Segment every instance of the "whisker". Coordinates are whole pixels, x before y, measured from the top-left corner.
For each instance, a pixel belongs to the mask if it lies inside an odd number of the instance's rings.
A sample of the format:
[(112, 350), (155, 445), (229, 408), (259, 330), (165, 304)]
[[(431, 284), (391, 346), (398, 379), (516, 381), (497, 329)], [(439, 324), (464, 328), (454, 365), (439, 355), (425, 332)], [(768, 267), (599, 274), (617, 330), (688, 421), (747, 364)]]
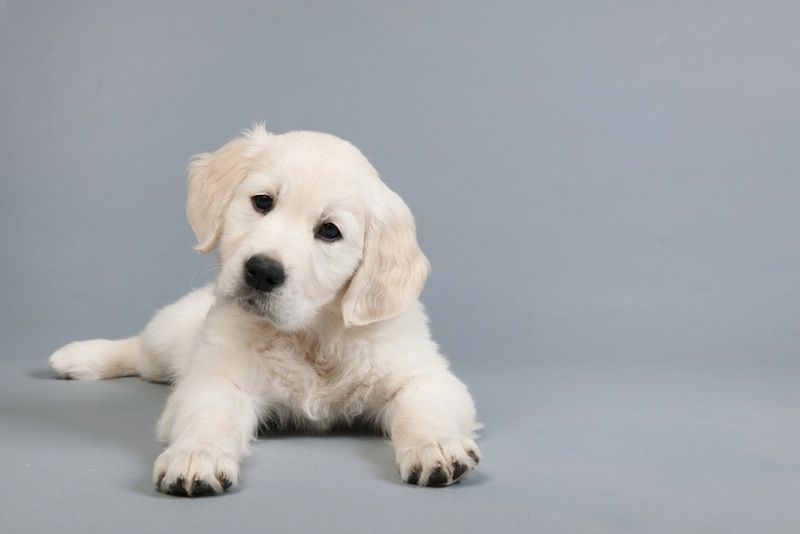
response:
[(189, 281), (189, 287), (193, 289), (198, 278), (203, 277), (207, 275), (216, 273), (220, 267), (220, 262), (216, 259), (213, 263), (200, 266), (196, 272), (192, 275)]

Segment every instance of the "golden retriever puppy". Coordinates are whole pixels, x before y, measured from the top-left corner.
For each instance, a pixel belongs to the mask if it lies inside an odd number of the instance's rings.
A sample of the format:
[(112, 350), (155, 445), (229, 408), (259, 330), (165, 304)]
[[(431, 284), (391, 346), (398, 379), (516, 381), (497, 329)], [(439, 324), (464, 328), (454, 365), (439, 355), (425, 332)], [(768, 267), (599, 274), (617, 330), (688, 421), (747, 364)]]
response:
[(381, 181), (375, 169), (354, 146), (332, 135), (313, 132), (268, 133), (261, 124), (212, 153), (200, 154), (189, 164), (187, 214), (201, 253), (218, 249), (221, 268), (214, 284), (191, 293), (158, 312), (140, 335), (122, 340), (93, 340), (71, 343), (50, 356), (51, 366), (61, 377), (90, 380), (132, 375), (176, 384), (158, 424), (158, 437), (168, 446), (156, 460), (152, 477), (159, 492), (192, 496), (220, 493), (240, 482), (240, 462), (247, 453), (261, 423), (284, 425), (320, 432), (339, 425), (370, 424), (391, 436), (402, 481), (423, 486), (446, 486), (459, 481), (478, 464), (480, 453), (474, 441), (475, 409), (466, 387), (452, 373), (429, 333), (426, 314), (418, 298), (429, 271), (429, 263), (418, 246), (413, 217), (405, 203)]

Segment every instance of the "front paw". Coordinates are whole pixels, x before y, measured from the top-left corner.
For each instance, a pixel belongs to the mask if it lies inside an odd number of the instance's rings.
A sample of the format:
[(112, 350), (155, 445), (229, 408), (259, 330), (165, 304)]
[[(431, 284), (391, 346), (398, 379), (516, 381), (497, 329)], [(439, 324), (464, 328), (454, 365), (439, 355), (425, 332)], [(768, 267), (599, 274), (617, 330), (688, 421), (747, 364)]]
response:
[(397, 445), (397, 461), (402, 480), (407, 483), (421, 486), (442, 487), (457, 483), (476, 467), (480, 460), (480, 452), (473, 439), (466, 437), (449, 437), (440, 439), (421, 440), (405, 444)]
[(239, 480), (239, 467), (238, 462), (234, 454), (210, 447), (172, 445), (161, 454), (157, 459), (154, 466), (153, 476), (157, 491), (173, 495), (193, 497), (215, 495), (227, 490), (237, 485)]

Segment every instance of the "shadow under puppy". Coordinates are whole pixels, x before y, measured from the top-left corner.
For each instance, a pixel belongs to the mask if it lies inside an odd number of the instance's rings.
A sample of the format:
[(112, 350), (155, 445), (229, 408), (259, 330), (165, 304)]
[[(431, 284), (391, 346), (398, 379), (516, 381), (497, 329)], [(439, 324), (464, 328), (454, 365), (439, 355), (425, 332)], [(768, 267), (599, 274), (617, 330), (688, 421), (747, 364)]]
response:
[(188, 167), (187, 215), (202, 253), (218, 249), (221, 267), (216, 282), (189, 294), (158, 312), (140, 335), (121, 340), (90, 340), (68, 344), (51, 355), (50, 364), (62, 377), (91, 380), (131, 375), (176, 384), (158, 424), (158, 437), (168, 446), (155, 462), (153, 474), (158, 491), (193, 496), (219, 493), (239, 483), (240, 461), (246, 455), (260, 423), (289, 424), (309, 431), (327, 431), (330, 427), (367, 422), (391, 436), (402, 480), (423, 486), (445, 486), (459, 481), (478, 464), (480, 453), (474, 441), (475, 408), (466, 387), (451, 372), (429, 333), (426, 314), (418, 299), (430, 267), (418, 245), (413, 217), (405, 203), (380, 180), (377, 172), (356, 147), (332, 135), (314, 132), (269, 133), (259, 124), (214, 152), (197, 155)]

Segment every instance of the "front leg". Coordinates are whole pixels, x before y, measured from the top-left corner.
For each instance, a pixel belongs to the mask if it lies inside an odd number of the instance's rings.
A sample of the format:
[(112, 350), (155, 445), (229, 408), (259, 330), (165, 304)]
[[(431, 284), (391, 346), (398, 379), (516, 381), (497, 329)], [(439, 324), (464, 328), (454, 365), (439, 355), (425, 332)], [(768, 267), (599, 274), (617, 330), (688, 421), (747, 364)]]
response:
[(384, 424), (392, 439), (402, 480), (410, 484), (441, 487), (458, 482), (477, 466), (480, 458), (480, 452), (473, 438), (476, 427), (474, 405), (466, 387), (448, 371), (414, 378), (407, 382), (388, 404), (384, 413)]
[(159, 438), (169, 446), (156, 460), (153, 473), (154, 481), (158, 490), (165, 493), (184, 496), (197, 496), (218, 494), (239, 483), (239, 463), (249, 450), (249, 445), (255, 434), (258, 419), (256, 405), (252, 397), (227, 378), (216, 376), (195, 375), (186, 376), (177, 386), (170, 398), (158, 425)]

